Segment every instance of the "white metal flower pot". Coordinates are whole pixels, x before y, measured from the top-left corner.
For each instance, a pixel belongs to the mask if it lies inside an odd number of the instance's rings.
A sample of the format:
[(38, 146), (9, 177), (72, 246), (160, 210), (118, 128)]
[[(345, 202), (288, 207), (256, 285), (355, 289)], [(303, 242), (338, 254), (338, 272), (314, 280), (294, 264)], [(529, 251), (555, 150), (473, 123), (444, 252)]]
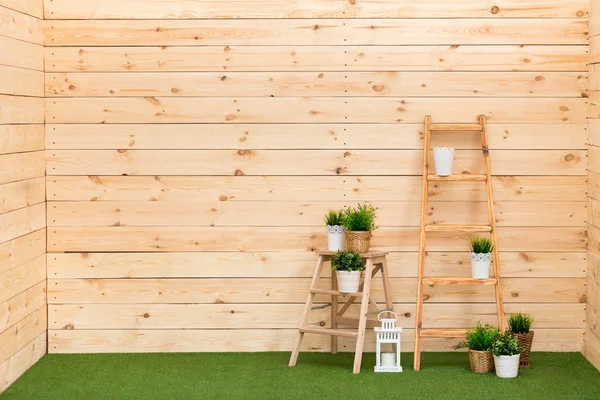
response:
[(361, 271), (336, 271), (338, 284), (338, 288), (339, 292), (344, 293), (355, 293), (359, 291), (359, 286), (361, 274)]
[(491, 263), (492, 253), (477, 253), (471, 252), (472, 277), (476, 279), (488, 279), (490, 276), (490, 267)]
[(501, 378), (514, 378), (518, 376), (520, 357), (520, 353), (512, 356), (498, 356), (494, 355), (494, 363), (495, 367), (496, 375)]
[(450, 176), (452, 173), (454, 157), (455, 149), (453, 148), (434, 148), (434, 157), (435, 163), (436, 175), (441, 176)]
[(328, 249), (330, 251), (337, 251), (345, 249), (345, 229), (343, 226), (333, 225), (335, 226), (327, 225), (327, 229)]

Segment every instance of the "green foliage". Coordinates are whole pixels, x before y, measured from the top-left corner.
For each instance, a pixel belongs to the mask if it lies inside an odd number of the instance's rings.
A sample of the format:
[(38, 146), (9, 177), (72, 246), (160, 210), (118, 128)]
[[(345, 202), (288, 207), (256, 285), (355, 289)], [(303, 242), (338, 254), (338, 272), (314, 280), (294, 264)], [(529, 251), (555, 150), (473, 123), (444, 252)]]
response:
[(331, 261), (331, 265), (333, 270), (340, 271), (361, 271), (365, 270), (365, 265), (362, 257), (360, 254), (343, 250), (340, 250), (332, 256)]
[(482, 325), (479, 320), (474, 328), (467, 330), (465, 337), (467, 341), (460, 344), (459, 347), (466, 347), (475, 351), (485, 351), (490, 350), (493, 344), (499, 336), (499, 329), (488, 324)]
[(492, 252), (493, 248), (493, 246), (489, 238), (483, 237), (476, 237), (471, 239), (471, 251), (475, 253), (479, 253), (486, 254)]
[(509, 316), (508, 320), (508, 324), (510, 332), (517, 334), (524, 334), (529, 333), (534, 320), (532, 316), (524, 313), (518, 312), (519, 313), (514, 313)]
[(327, 213), (325, 217), (325, 219), (326, 225), (335, 226), (342, 226), (344, 223), (345, 215), (344, 210), (336, 210), (330, 209)]
[(376, 229), (375, 222), (377, 208), (376, 208), (371, 205), (364, 205), (358, 204), (357, 208), (349, 207), (345, 211), (344, 225), (348, 231), (372, 231)]
[(521, 349), (517, 338), (513, 336), (510, 331), (505, 331), (504, 333), (499, 335), (493, 344), (491, 350), (494, 355), (501, 356), (512, 356), (520, 353)]

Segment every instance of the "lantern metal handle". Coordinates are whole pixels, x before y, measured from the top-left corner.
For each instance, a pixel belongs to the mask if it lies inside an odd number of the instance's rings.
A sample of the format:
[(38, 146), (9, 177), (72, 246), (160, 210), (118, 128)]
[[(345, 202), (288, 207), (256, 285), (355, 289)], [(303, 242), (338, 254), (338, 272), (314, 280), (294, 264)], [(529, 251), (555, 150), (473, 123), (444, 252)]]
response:
[(381, 316), (382, 314), (389, 313), (393, 314), (395, 318), (395, 319), (393, 320), (398, 321), (398, 316), (395, 312), (386, 310), (384, 310), (378, 314), (378, 319), (380, 322), (382, 321)]

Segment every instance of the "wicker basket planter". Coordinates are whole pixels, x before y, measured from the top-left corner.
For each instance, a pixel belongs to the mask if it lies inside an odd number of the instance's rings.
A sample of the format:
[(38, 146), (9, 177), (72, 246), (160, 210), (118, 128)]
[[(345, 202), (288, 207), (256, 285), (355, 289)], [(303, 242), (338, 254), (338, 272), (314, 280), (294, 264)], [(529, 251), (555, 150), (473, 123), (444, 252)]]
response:
[(359, 253), (365, 253), (369, 251), (372, 232), (370, 231), (346, 231), (346, 250), (349, 251)]
[(494, 369), (494, 359), (491, 351), (477, 351), (469, 349), (469, 359), (470, 363), (471, 371), (475, 373), (491, 373)]
[(530, 354), (533, 340), (534, 336), (534, 331), (530, 331), (526, 334), (521, 333), (517, 334), (512, 333), (517, 338), (522, 350), (521, 349), (521, 353), (519, 368), (529, 368), (530, 364), (529, 359)]

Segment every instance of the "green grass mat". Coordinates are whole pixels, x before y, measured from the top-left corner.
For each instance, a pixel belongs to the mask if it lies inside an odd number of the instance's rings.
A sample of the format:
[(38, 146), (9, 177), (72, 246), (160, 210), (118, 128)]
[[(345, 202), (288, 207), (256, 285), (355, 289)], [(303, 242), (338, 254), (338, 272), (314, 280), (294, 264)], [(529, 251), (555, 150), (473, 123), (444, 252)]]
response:
[(288, 368), (289, 353), (210, 353), (180, 354), (148, 353), (133, 354), (47, 355), (0, 396), (0, 400), (139, 399), (308, 399), (395, 399), (454, 400), (485, 399), (600, 400), (600, 373), (578, 353), (533, 353), (531, 359), (532, 367), (521, 371), (517, 379), (503, 380), (492, 374), (479, 375), (469, 372), (466, 353), (423, 353), (422, 371), (412, 371), (412, 354), (403, 354), (404, 373), (373, 373), (374, 354), (365, 354), (361, 374), (355, 376), (351, 372), (354, 354), (344, 353), (336, 355), (317, 353), (301, 353), (297, 367)]

